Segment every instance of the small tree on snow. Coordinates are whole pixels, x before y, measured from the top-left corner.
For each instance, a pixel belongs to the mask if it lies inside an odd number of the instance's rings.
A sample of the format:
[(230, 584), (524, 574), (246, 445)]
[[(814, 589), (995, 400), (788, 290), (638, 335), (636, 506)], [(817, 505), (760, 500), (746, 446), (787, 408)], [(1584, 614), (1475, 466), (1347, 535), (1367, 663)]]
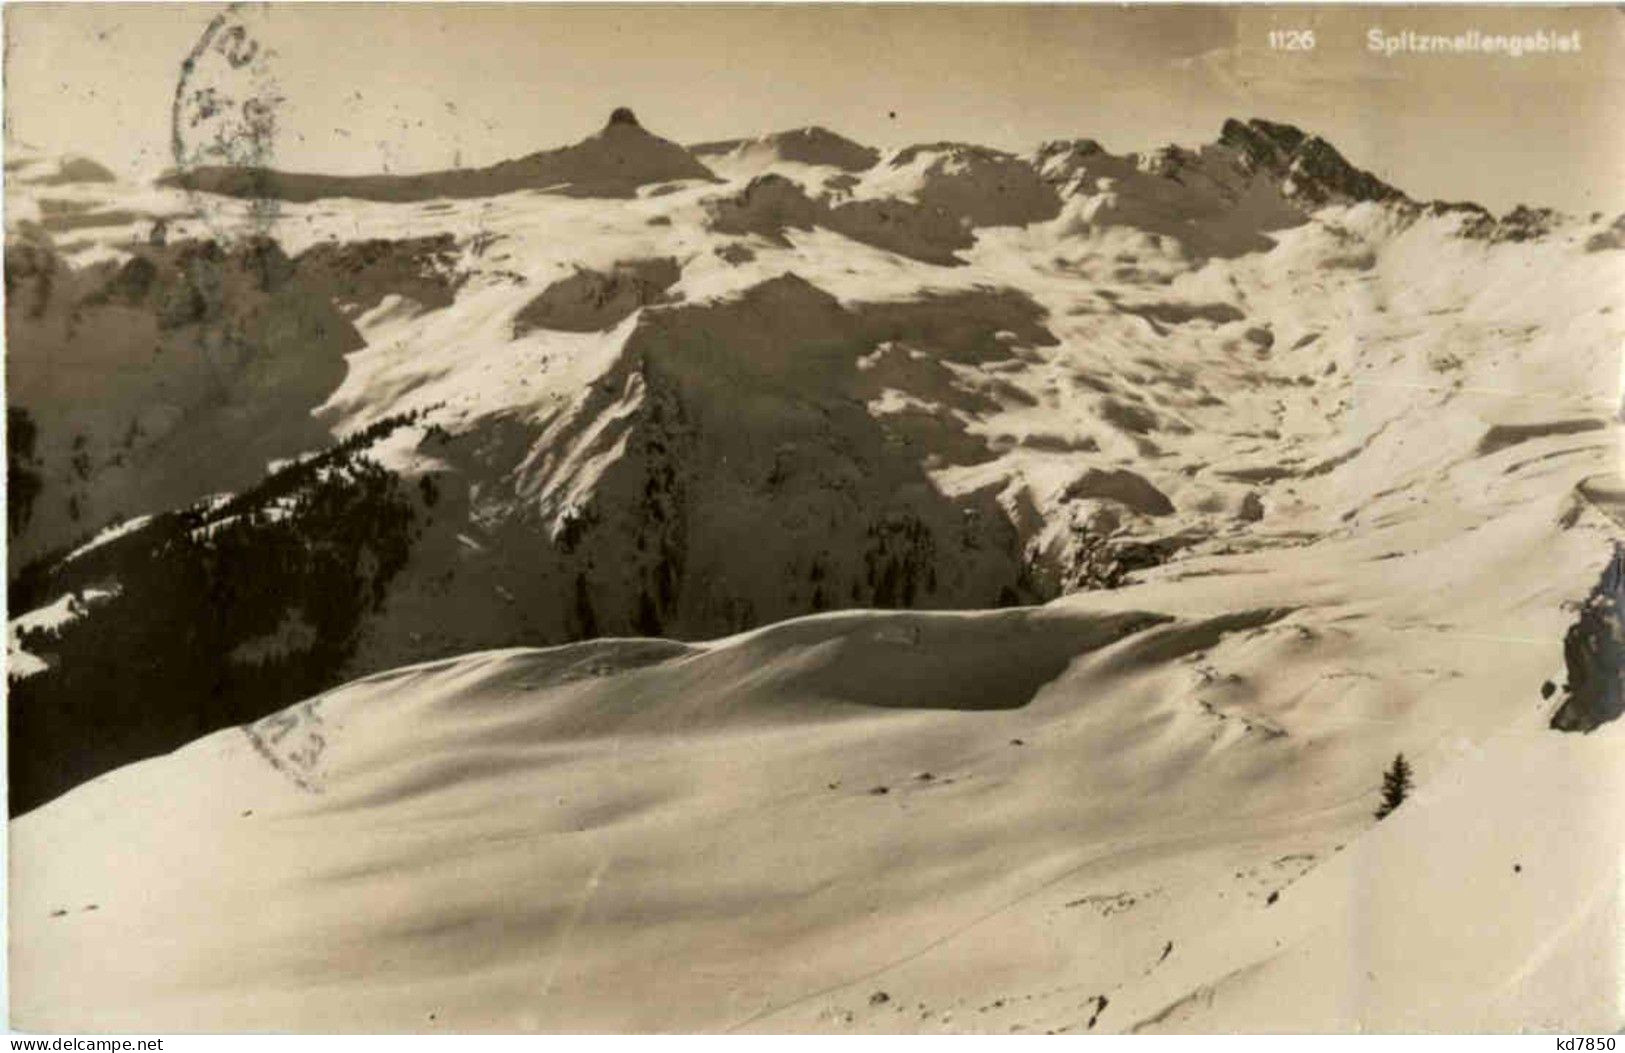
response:
[(1407, 797), (1412, 785), (1412, 773), (1410, 765), (1401, 753), (1396, 755), (1393, 763), (1385, 772), (1382, 791), (1383, 795), (1381, 805), (1375, 813), (1375, 819), (1381, 820), (1394, 811)]

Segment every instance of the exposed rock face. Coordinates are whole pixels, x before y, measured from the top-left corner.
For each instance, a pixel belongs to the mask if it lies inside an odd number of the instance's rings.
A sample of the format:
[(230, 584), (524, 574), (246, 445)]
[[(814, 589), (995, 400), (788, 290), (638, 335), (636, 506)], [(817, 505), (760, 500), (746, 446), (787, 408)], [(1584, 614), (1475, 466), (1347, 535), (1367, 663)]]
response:
[(1142, 476), (1127, 469), (1105, 470), (1091, 468), (1065, 488), (1063, 499), (1093, 498), (1115, 501), (1142, 515), (1160, 516), (1172, 513), (1175, 507), (1165, 495)]
[(1608, 422), (1599, 418), (1573, 418), (1569, 419), (1510, 421), (1491, 424), (1484, 432), (1476, 445), (1476, 452), (1481, 455), (1489, 455), (1519, 444), (1551, 436), (1581, 434), (1606, 428)]
[[(1291, 1009), (1298, 1030), (1619, 1025), (1617, 990), (1618, 723), (1588, 737), (1519, 728), (1596, 728), (1621, 712), (1625, 551), (1605, 552), (1625, 516), (1616, 423), (1623, 258), (1583, 251), (1602, 217), (1488, 248), (1456, 240), (1468, 218), (1345, 195), (1373, 192), (1295, 129), (1247, 125), (1227, 144), (1118, 158), (1083, 140), (1026, 161), (950, 146), (853, 171), (827, 140), (763, 173), (681, 184), (588, 202), (543, 192), (394, 205), (337, 201), (279, 210), (276, 245), (189, 241), (238, 207), (171, 192), (21, 188), (10, 255), (9, 509), (30, 550), (11, 569), (11, 804), (18, 812), (107, 771), (15, 822), (16, 1018), (37, 1029), (496, 1028), (565, 1030), (883, 1030), (928, 996), (932, 1028), (1224, 1031)], [(1403, 748), (1430, 785), (1373, 836), (1358, 832), (1379, 772)], [(1019, 953), (1034, 932), (1072, 946), (1107, 922), (1125, 954)], [(596, 156), (647, 140), (630, 113), (616, 114)], [(149, 231), (74, 225), (125, 208), (156, 212)], [(1567, 630), (1568, 685), (1532, 698)], [(118, 520), (64, 557), (29, 558), (72, 535)], [(1393, 966), (1351, 976), (1349, 948)], [(1517, 746), (1466, 760), (1476, 742)]]
[(10, 807), (23, 811), (103, 771), (289, 704), (333, 682), (353, 654), (363, 621), (383, 607), (391, 581), (408, 560), (419, 502), (431, 491), (407, 486), (365, 454), (371, 445), (408, 421), (400, 418), (383, 422), (312, 458), (277, 472), (237, 497), (155, 516), (114, 539), (57, 564), (35, 565), (10, 582), (10, 603), (24, 611), (63, 596), (67, 617), (18, 632), (18, 642), (44, 666), (10, 683)]
[[(1229, 124), (1222, 143), (1117, 157), (1089, 139), (1047, 145), (1032, 159), (955, 143), (914, 146), (887, 157), (818, 128), (738, 142), (706, 157), (730, 158), (726, 188), (643, 182), (703, 175), (694, 158), (619, 112), (587, 143), (471, 174), (308, 184), (313, 196), (362, 188), (388, 202), (482, 194), (517, 187), (624, 197), (584, 204), (546, 193), (363, 208), (341, 202), (285, 211), (277, 230), (297, 252), (248, 238), (228, 249), (195, 238), (195, 198), (142, 191), (152, 231), (75, 225), (120, 213), (121, 199), (97, 183), (21, 194), (37, 211), (14, 220), (7, 243), (13, 576), (20, 599), (52, 605), (39, 582), (75, 580), (108, 611), (133, 610), (117, 579), (155, 585), (119, 563), (105, 580), (74, 577), (127, 535), (81, 541), (116, 522), (147, 543), (169, 527), (141, 521), (262, 487), (284, 465), (380, 421), (422, 411), (371, 451), (380, 470), (312, 489), (276, 544), (342, 552), (366, 565), (365, 589), (388, 592), (341, 625), (309, 609), (309, 574), (277, 577), (282, 617), (255, 615), (213, 640), (236, 665), (310, 654), (319, 638), (345, 642), (299, 672), (311, 692), (349, 676), (479, 649), (636, 634), (701, 639), (823, 610), (859, 607), (974, 608), (1043, 601), (1063, 590), (1118, 587), (1168, 560), (1234, 550), (1257, 519), (1291, 533), (1312, 501), (1347, 501), (1362, 483), (1312, 492), (1370, 444), (1331, 442), (1304, 421), (1347, 435), (1348, 382), (1366, 351), (1341, 344), (1320, 297), (1348, 290), (1329, 262), (1354, 249), (1390, 268), (1372, 283), (1411, 280), (1382, 238), (1425, 214), (1422, 206), (1311, 213), (1314, 202), (1387, 201), (1386, 192), (1306, 133), (1267, 121)], [(383, 523), (397, 523), (395, 484), (413, 506), (411, 529), (360, 555), (331, 508), (348, 507), (352, 482)], [(1602, 427), (1577, 407), (1543, 421), (1492, 426), (1485, 451)], [(119, 630), (101, 613), (60, 650), (78, 663)], [(1378, 318), (1367, 329), (1384, 364), (1410, 351)], [(248, 510), (251, 537), (288, 512), (278, 499)], [(1515, 221), (1536, 233), (1561, 219), (1530, 211)], [(1451, 222), (1432, 222), (1421, 237), (1450, 237)]]
[(83, 184), (103, 184), (115, 182), (115, 177), (112, 171), (96, 161), (86, 157), (72, 155), (53, 159), (42, 158), (25, 152), (9, 150), (5, 168), (8, 178), (27, 184), (55, 187)]
[(815, 202), (800, 185), (780, 175), (769, 174), (754, 178), (736, 194), (719, 197), (707, 203), (710, 228), (720, 233), (738, 235), (755, 234), (780, 245), (788, 245), (784, 232), (788, 229), (808, 229), (829, 221), (829, 209), (820, 202)]
[(754, 139), (723, 140), (689, 146), (690, 152), (732, 172), (739, 166), (759, 170), (779, 162), (832, 168), (851, 173), (867, 171), (880, 161), (880, 151), (853, 141), (823, 127), (812, 126), (771, 134)]
[(813, 199), (799, 184), (774, 173), (753, 178), (741, 192), (707, 202), (711, 228), (722, 234), (756, 234), (781, 245), (788, 245), (785, 230), (823, 227), (858, 241), (926, 262), (949, 265), (961, 262), (954, 254), (976, 243), (969, 226), (944, 208), (894, 198), (850, 200), (833, 205), (823, 199)]
[(976, 228), (1028, 224), (1055, 218), (1062, 204), (1054, 188), (1025, 160), (1000, 151), (959, 143), (922, 144), (905, 148), (877, 165), (877, 153), (820, 129), (806, 130), (744, 143), (731, 150), (732, 163), (746, 165), (753, 158), (792, 156), (802, 163), (834, 166), (850, 173), (811, 191), (781, 174), (770, 172), (754, 177), (742, 192), (707, 203), (715, 230), (731, 233), (755, 233), (782, 242), (784, 229), (823, 227), (864, 243), (922, 261), (946, 265), (962, 263), (955, 253), (974, 244)]
[(1194, 539), (1180, 536), (1146, 539), (1127, 536), (1104, 536), (1084, 531), (1073, 537), (1062, 581), (1063, 592), (1093, 589), (1116, 589), (1127, 583), (1131, 573), (1160, 565)]
[(583, 580), (597, 631), (704, 637), (804, 612), (840, 606), (919, 607), (987, 606), (1037, 596), (1024, 582), (1018, 533), (990, 495), (949, 500), (864, 405), (881, 383), (859, 368), (859, 359), (885, 340), (911, 340), (952, 358), (1002, 354), (990, 337), (1005, 330), (1044, 340), (1036, 309), (1016, 294), (973, 293), (917, 304), (841, 306), (834, 298), (792, 274), (720, 303), (673, 308), (643, 316), (617, 365), (589, 396), (538, 439), (520, 472), (519, 487), (550, 520), (570, 581)]
[(333, 304), (329, 289), (304, 277), (277, 244), (267, 239), (247, 240), (227, 250), (212, 242), (183, 241), (163, 246), (139, 246), (124, 260), (75, 269), (44, 242), (15, 239), (7, 247), (8, 404), (27, 413), (36, 426), (35, 467), (40, 484), (30, 515), (11, 539), (13, 565), (99, 529), (112, 518), (178, 508), (208, 493), (238, 489), (256, 483), (270, 461), (321, 447), (331, 436), (312, 415), (345, 376), (344, 355), (364, 345), (357, 331)]
[(606, 273), (583, 268), (550, 285), (515, 316), (512, 329), (516, 338), (538, 328), (575, 332), (602, 331), (613, 327), (639, 308), (667, 301), (667, 289), (678, 281), (681, 271), (676, 261), (669, 258), (619, 261)]
[(351, 317), (377, 307), (388, 294), (410, 300), (424, 311), (448, 307), (466, 275), (458, 273), (455, 239), (449, 233), (418, 238), (397, 240), (372, 239), (356, 242), (318, 244), (300, 254), (294, 262), (299, 272), (321, 287), (329, 290), (335, 303)]
[(1450, 206), (1451, 210), (1463, 213), (1465, 217), (1460, 226), (1461, 236), (1492, 243), (1523, 242), (1542, 238), (1550, 234), (1560, 218), (1554, 210), (1518, 205), (1499, 217), (1476, 205)]
[(944, 209), (911, 201), (889, 198), (847, 201), (835, 206), (829, 213), (828, 224), (830, 228), (855, 240), (905, 256), (940, 265), (955, 265), (962, 262), (955, 252), (973, 245), (976, 239), (968, 224)]
[(852, 141), (822, 127), (812, 126), (767, 137), (784, 160), (812, 165), (829, 165), (851, 172), (861, 172), (873, 167), (880, 160), (880, 151)]
[(1618, 250), (1625, 247), (1625, 214), (1621, 214), (1608, 226), (1591, 235), (1587, 240), (1585, 247), (1591, 252)]
[(1619, 718), (1625, 710), (1625, 545), (1616, 543), (1613, 556), (1581, 610), (1580, 616), (1565, 636), (1564, 649), (1567, 678), (1563, 700), (1550, 720), (1555, 730), (1588, 732)]
[(1230, 118), (1222, 127), (1219, 143), (1241, 151), (1257, 168), (1284, 177), (1283, 187), (1288, 195), (1314, 206), (1337, 201), (1392, 201), (1402, 199), (1404, 195), (1369, 172), (1352, 166), (1329, 142), (1289, 125), (1255, 119), (1244, 123)]
[(938, 143), (909, 146), (886, 161), (884, 167), (893, 172), (874, 178), (879, 187), (903, 172), (912, 176), (911, 196), (924, 206), (942, 210), (977, 227), (1027, 224), (1052, 219), (1058, 214), (1062, 203), (1052, 187), (1024, 160), (1006, 152), (962, 143)]
[(1271, 232), (1301, 224), (1309, 213), (1324, 206), (1368, 201), (1402, 203), (1405, 196), (1368, 172), (1354, 167), (1331, 145), (1292, 126), (1261, 120), (1242, 121), (1226, 120), (1217, 142), (1195, 150), (1171, 145), (1142, 154), (1113, 155), (1089, 139), (1047, 143), (1033, 156), (1033, 166), (1068, 202), (1059, 222), (1070, 232), (1128, 229), (1176, 239), (1191, 255), (1228, 257), (1269, 248)]
[(1493, 219), (1492, 213), (1483, 206), (1475, 202), (1467, 201), (1456, 202), (1439, 200), (1433, 200), (1422, 206), (1423, 215), (1432, 216), (1462, 215), (1467, 217)]

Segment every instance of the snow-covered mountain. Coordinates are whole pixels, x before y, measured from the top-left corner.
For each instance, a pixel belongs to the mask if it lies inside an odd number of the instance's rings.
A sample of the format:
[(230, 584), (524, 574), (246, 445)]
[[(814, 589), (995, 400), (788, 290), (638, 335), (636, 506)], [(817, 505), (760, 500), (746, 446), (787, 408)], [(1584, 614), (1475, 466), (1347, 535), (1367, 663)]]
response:
[[(1270, 121), (1226, 121), (1213, 144), (1119, 156), (1084, 138), (1017, 155), (957, 142), (881, 151), (816, 128), (682, 148), (620, 112), (585, 142), (480, 170), (378, 178), (199, 169), (132, 186), (93, 162), (7, 155), (12, 797), (13, 829), (13, 1011), (25, 1026), (122, 1029), (965, 1030), (1618, 1028), (1617, 967), (1596, 931), (1617, 914), (1619, 646), (1622, 219), (1412, 200), (1314, 135)], [(1381, 769), (1402, 750), (1419, 775), (1418, 800), (1371, 829)]]

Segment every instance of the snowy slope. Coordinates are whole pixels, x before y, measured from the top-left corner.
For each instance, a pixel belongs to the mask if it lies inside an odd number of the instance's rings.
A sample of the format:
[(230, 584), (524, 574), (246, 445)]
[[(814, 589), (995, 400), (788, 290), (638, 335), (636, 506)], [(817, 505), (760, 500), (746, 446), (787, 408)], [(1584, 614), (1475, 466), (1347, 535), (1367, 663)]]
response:
[[(1564, 643), (1625, 525), (1619, 425), (1624, 268), (1615, 221), (1412, 202), (1311, 135), (1268, 122), (1227, 122), (1215, 144), (1120, 157), (1079, 139), (1019, 157), (960, 143), (872, 151), (820, 129), (707, 145), (611, 180), (601, 143), (654, 137), (623, 116), (585, 144), (540, 156), (586, 158), (565, 180), (412, 190), (299, 183), (275, 203), (101, 181), (11, 182), (8, 266), (13, 404), (34, 422), (35, 508), (12, 532), (32, 568), (14, 567), (14, 696), (50, 715), (90, 704), (76, 656), (119, 653), (123, 619), (179, 601), (132, 568), (159, 558), (214, 567), (210, 531), (346, 553), (368, 601), (335, 613), (318, 607), (323, 564), (241, 589), (206, 684), (312, 684), (222, 707), (190, 673), (148, 683), (112, 661), (131, 713), (163, 713), (172, 737), (80, 742), (80, 723), (38, 718), (52, 749), (84, 760), (86, 776), (132, 761), (13, 821), (13, 1009), (21, 1025), (80, 1029), (864, 1030), (1603, 1029), (1620, 1027), (1616, 952), (1618, 733), (1551, 731), (1553, 715), (1599, 674)], [(1379, 775), (1400, 750), (1417, 764), (1418, 797), (1373, 829)], [(260, 475), (347, 437), (338, 466)], [(73, 382), (107, 392), (95, 414), (78, 408)], [(200, 450), (234, 455), (203, 471)]]

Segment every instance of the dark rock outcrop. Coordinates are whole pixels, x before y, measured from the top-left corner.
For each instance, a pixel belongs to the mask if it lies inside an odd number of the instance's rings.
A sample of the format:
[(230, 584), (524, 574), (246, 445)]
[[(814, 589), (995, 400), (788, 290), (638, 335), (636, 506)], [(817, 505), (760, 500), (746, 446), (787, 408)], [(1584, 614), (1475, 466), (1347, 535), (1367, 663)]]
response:
[(302, 253), (294, 260), (298, 273), (331, 292), (334, 302), (351, 317), (378, 306), (388, 294), (398, 295), (411, 300), (428, 311), (449, 306), (466, 276), (458, 271), (458, 250), (452, 234), (442, 234), (399, 240), (374, 239), (352, 242), (321, 242)]
[(128, 258), (74, 267), (45, 242), (15, 236), (6, 245), (8, 404), (28, 413), (37, 426), (34, 469), (41, 483), (31, 514), (12, 538), (10, 568), (114, 519), (182, 507), (202, 495), (254, 485), (269, 462), (308, 452), (332, 441), (327, 425), (312, 415), (340, 385), (348, 369), (344, 356), (364, 346), (361, 336), (338, 308), (325, 275), (308, 276), (270, 239), (244, 239), (231, 246), (193, 240), (133, 247)]
[(737, 235), (756, 234), (784, 247), (790, 244), (784, 232), (793, 229), (825, 228), (862, 243), (925, 262), (946, 265), (957, 265), (956, 251), (973, 246), (975, 237), (966, 224), (944, 208), (890, 198), (848, 201), (835, 205), (810, 197), (799, 184), (771, 172), (751, 180), (739, 193), (707, 201), (708, 225), (717, 232)]
[(1173, 503), (1158, 489), (1141, 475), (1126, 469), (1106, 470), (1090, 468), (1066, 487), (1062, 500), (1091, 498), (1115, 501), (1143, 515), (1161, 516), (1173, 513)]
[(572, 332), (593, 332), (611, 328), (642, 307), (665, 302), (669, 299), (668, 290), (681, 277), (681, 269), (671, 257), (617, 262), (608, 272), (581, 269), (551, 284), (519, 311), (513, 320), (513, 334), (516, 338), (538, 328)]
[(1592, 252), (1617, 250), (1625, 247), (1625, 214), (1621, 214), (1607, 227), (1592, 234), (1585, 243), (1585, 251)]
[(1290, 125), (1256, 119), (1245, 122), (1230, 118), (1222, 126), (1219, 143), (1237, 150), (1257, 169), (1277, 174), (1285, 180), (1283, 188), (1287, 195), (1311, 206), (1340, 202), (1379, 201), (1401, 201), (1405, 195), (1368, 171), (1355, 167), (1330, 143)]
[(1625, 544), (1616, 543), (1613, 556), (1564, 639), (1564, 653), (1567, 675), (1562, 701), (1551, 718), (1550, 726), (1557, 730), (1587, 732), (1618, 718), (1625, 709)]
[(770, 134), (754, 139), (729, 139), (691, 145), (688, 150), (697, 157), (720, 157), (730, 154), (750, 155), (754, 153), (782, 161), (809, 165), (834, 167), (847, 172), (860, 172), (872, 168), (880, 159), (880, 151), (851, 140), (820, 126), (810, 126)]

